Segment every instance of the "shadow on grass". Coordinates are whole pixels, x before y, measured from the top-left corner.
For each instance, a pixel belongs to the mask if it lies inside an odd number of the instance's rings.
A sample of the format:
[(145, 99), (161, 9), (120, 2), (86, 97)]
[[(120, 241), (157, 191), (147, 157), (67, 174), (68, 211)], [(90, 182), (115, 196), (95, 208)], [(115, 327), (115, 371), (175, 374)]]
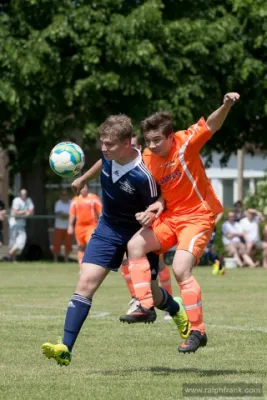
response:
[(208, 370), (197, 368), (169, 368), (165, 367), (155, 366), (156, 367), (142, 368), (143, 367), (138, 368), (119, 370), (111, 370), (91, 371), (86, 373), (89, 375), (116, 376), (120, 376), (123, 377), (132, 375), (138, 373), (142, 372), (146, 373), (149, 372), (155, 375), (167, 376), (172, 375), (194, 373), (200, 376), (216, 376), (221, 375), (219, 376), (238, 374), (238, 375), (243, 374), (254, 374), (261, 375), (260, 371), (246, 370), (237, 370), (233, 369), (221, 370), (222, 369), (214, 370)]

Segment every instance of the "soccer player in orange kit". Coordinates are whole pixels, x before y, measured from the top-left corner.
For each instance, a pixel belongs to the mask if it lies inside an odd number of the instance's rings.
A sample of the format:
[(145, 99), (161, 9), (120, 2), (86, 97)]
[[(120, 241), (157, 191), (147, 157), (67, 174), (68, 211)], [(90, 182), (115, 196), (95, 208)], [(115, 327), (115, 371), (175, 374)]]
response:
[[(89, 193), (89, 189), (87, 184), (80, 190), (80, 195), (75, 197), (72, 201), (70, 206), (69, 215), (68, 233), (72, 235), (75, 231), (75, 237), (78, 244), (78, 260), (80, 268), (81, 268), (83, 256), (85, 251), (86, 246), (92, 235), (97, 225), (99, 216), (102, 211), (102, 205), (101, 201), (98, 196), (92, 193)], [(75, 223), (75, 229), (73, 228)]]
[[(129, 264), (127, 256), (125, 254), (121, 267), (121, 275), (125, 281), (129, 292), (132, 298), (129, 304), (129, 308), (126, 314), (130, 313), (138, 306), (139, 302), (135, 297), (134, 289), (129, 271)], [(171, 281), (171, 277), (170, 273), (169, 268), (164, 262), (163, 255), (161, 255), (159, 262), (159, 270), (158, 275), (161, 287), (167, 290), (167, 292), (171, 295), (173, 294)], [(142, 147), (138, 136), (134, 133), (132, 136), (131, 141), (132, 146), (136, 148), (142, 152)], [(168, 312), (165, 312), (164, 320), (171, 320), (171, 317)]]
[[(138, 322), (141, 316), (143, 321), (146, 314), (148, 319), (153, 309), (153, 301), (151, 288), (142, 284), (148, 277), (149, 268), (146, 256), (148, 252), (165, 252), (173, 246), (178, 245), (173, 262), (173, 270), (177, 281), (180, 287), (181, 295), (191, 326), (190, 336), (178, 348), (178, 352), (189, 353), (194, 352), (200, 347), (206, 346), (207, 340), (203, 319), (201, 289), (198, 283), (192, 274), (192, 269), (198, 262), (209, 240), (214, 228), (215, 216), (221, 212), (223, 208), (217, 197), (207, 176), (199, 154), (200, 150), (204, 145), (222, 125), (233, 104), (237, 102), (240, 97), (238, 93), (228, 93), (224, 96), (223, 104), (208, 117), (206, 122), (203, 117), (195, 124), (185, 130), (174, 133), (172, 120), (168, 112), (159, 112), (154, 114), (142, 121), (140, 126), (146, 142), (147, 147), (143, 154), (143, 161), (161, 189), (161, 198), (148, 208), (145, 212), (137, 213), (136, 218), (143, 226), (140, 231), (135, 234), (128, 244), (129, 269), (136, 296), (142, 305), (130, 314), (119, 317), (121, 321)], [(150, 229), (146, 211), (156, 211), (156, 217)]]

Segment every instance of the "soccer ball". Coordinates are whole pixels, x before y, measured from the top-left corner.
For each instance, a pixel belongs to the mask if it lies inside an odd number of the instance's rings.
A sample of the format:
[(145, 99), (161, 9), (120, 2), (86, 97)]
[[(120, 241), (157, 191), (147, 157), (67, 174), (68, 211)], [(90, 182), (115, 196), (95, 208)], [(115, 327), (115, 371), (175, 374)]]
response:
[(54, 173), (62, 177), (76, 176), (80, 172), (84, 165), (84, 154), (81, 148), (77, 144), (69, 142), (61, 142), (54, 147), (51, 152), (49, 158), (49, 162), (50, 166)]

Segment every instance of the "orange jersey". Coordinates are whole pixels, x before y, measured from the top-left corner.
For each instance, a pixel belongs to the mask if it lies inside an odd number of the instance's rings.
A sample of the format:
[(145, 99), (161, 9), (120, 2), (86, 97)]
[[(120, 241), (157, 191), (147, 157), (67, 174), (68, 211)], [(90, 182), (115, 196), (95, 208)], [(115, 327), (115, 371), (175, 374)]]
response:
[(69, 214), (76, 217), (76, 225), (97, 225), (98, 215), (102, 210), (102, 204), (98, 196), (94, 194), (90, 193), (85, 197), (81, 195), (77, 196), (72, 200), (70, 208)]
[(143, 155), (143, 161), (152, 174), (161, 189), (161, 193), (166, 203), (166, 210), (170, 210), (176, 214), (187, 214), (203, 210), (208, 211), (215, 215), (222, 211), (223, 207), (217, 197), (207, 176), (202, 162), (199, 153), (204, 144), (213, 136), (209, 130), (204, 119), (202, 117), (197, 123), (186, 130), (178, 132), (174, 134), (174, 144), (172, 149), (168, 156), (164, 157), (154, 154), (149, 149), (145, 149)]

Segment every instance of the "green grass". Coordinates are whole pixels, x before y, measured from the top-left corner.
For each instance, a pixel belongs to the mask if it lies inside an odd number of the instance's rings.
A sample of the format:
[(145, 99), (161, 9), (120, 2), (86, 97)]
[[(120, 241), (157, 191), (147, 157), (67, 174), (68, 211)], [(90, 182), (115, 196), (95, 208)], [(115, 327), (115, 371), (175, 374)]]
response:
[[(267, 387), (267, 296), (266, 292), (267, 270), (236, 269), (221, 277), (212, 277), (210, 268), (202, 267), (196, 268), (194, 272), (201, 285), (203, 294), (205, 319), (209, 341), (208, 346), (191, 355), (178, 354), (177, 349), (179, 342), (173, 322), (163, 321), (163, 313), (159, 311), (156, 323), (152, 325), (133, 325), (119, 324), (118, 316), (126, 310), (129, 299), (127, 291), (122, 279), (118, 273), (111, 273), (95, 297), (91, 315), (84, 324), (73, 353), (73, 360), (70, 367), (63, 368), (58, 367), (54, 360), (47, 360), (41, 353), (42, 342), (50, 341), (55, 342), (58, 336), (62, 334), (66, 306), (75, 287), (78, 276), (77, 266), (73, 264), (29, 263), (8, 264), (0, 263), (0, 280), (1, 300), (0, 305), (1, 325), (0, 400), (37, 400), (41, 399), (74, 400), (143, 400), (147, 399), (166, 400), (182, 399), (182, 384), (199, 383), (260, 383)], [(174, 283), (175, 294), (178, 294), (178, 286)], [(110, 314), (100, 316), (105, 312)]]

